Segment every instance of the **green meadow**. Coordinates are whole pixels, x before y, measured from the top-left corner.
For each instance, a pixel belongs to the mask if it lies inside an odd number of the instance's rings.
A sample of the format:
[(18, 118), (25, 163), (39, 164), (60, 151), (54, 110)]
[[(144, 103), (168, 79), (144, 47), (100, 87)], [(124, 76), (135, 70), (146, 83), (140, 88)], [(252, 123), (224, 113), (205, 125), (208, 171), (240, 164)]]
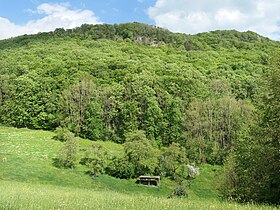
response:
[[(57, 154), (62, 143), (53, 139), (54, 133), (49, 131), (22, 129), (4, 127), (0, 127), (0, 209), (177, 209), (277, 209), (276, 207), (263, 205), (245, 204), (238, 204), (234, 202), (223, 201), (219, 196), (216, 189), (220, 167), (208, 165), (201, 166), (201, 175), (192, 181), (188, 189), (188, 198), (168, 198), (175, 186), (173, 182), (167, 179), (162, 179), (160, 187), (150, 187), (138, 185), (134, 179), (128, 180), (123, 180), (114, 178), (107, 175), (103, 175), (93, 178), (86, 174), (86, 168), (80, 165), (74, 169), (63, 169), (54, 167), (52, 163)], [(122, 154), (123, 150), (121, 145), (110, 142), (94, 142), (83, 139), (79, 139), (80, 148), (90, 144), (99, 144), (106, 147), (113, 155)]]

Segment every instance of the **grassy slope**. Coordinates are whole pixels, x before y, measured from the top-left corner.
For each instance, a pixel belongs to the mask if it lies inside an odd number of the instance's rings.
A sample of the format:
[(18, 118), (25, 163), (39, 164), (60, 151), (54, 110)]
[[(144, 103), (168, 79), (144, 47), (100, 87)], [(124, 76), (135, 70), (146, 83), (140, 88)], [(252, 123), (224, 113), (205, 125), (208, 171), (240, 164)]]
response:
[[(167, 195), (169, 195), (174, 184), (167, 180), (163, 180), (160, 188), (135, 185), (135, 180), (120, 180), (104, 175), (100, 176), (93, 180), (84, 173), (86, 169), (79, 165), (75, 170), (57, 169), (52, 165), (52, 161), (60, 147), (62, 143), (52, 139), (54, 133), (45, 131), (0, 127), (0, 209), (254, 209), (258, 208), (263, 209), (271, 209), (267, 206), (244, 205), (219, 201), (212, 181), (215, 177), (215, 172), (219, 168), (207, 165), (202, 168), (201, 172), (201, 176), (194, 180), (189, 190), (189, 199), (166, 199)], [(121, 154), (123, 150), (122, 146), (109, 142), (93, 142), (96, 144), (101, 144), (115, 154)], [(80, 145), (84, 146), (94, 143), (86, 140), (80, 139)]]

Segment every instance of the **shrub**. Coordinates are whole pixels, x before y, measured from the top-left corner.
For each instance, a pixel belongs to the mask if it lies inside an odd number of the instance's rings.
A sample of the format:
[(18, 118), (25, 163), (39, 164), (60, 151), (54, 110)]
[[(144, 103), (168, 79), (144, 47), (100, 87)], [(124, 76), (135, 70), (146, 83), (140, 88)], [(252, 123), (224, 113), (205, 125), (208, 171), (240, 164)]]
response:
[(117, 178), (126, 179), (127, 179), (131, 178), (135, 176), (135, 169), (134, 165), (125, 159), (124, 157), (120, 158), (114, 157), (110, 162), (110, 163), (107, 168), (106, 171), (107, 174)]
[(238, 186), (238, 177), (235, 170), (236, 169), (236, 165), (235, 158), (233, 154), (230, 154), (226, 161), (224, 166), (223, 168), (223, 172), (220, 176), (219, 179), (220, 181), (218, 185), (218, 189), (222, 196), (226, 198), (230, 199), (238, 197), (237, 194), (236, 190)]
[(180, 165), (175, 172), (174, 178), (177, 183), (180, 184), (185, 180), (187, 180), (189, 177), (190, 172), (188, 167), (186, 166), (188, 165)]
[(58, 127), (57, 127), (54, 132), (55, 132), (56, 135), (53, 138), (56, 140), (58, 140), (62, 142), (66, 142), (68, 139), (73, 138), (74, 138), (74, 134), (67, 129), (66, 128)]
[(54, 165), (58, 167), (73, 168), (75, 167), (78, 161), (78, 142), (77, 140), (71, 132), (70, 133), (72, 135), (68, 135), (69, 133), (63, 137), (67, 137), (63, 140), (65, 141), (58, 155), (58, 158), (54, 159)]
[(88, 173), (93, 176), (95, 177), (99, 175), (104, 173), (109, 161), (109, 158), (108, 153), (106, 149), (100, 145), (96, 146), (97, 145), (91, 145), (88, 149), (85, 154), (85, 157), (81, 159), (80, 163), (87, 166), (89, 169)]
[(187, 191), (186, 190), (184, 186), (180, 185), (178, 185), (173, 191), (171, 195), (169, 196), (170, 198), (175, 197), (180, 197), (180, 198), (184, 197), (188, 197)]

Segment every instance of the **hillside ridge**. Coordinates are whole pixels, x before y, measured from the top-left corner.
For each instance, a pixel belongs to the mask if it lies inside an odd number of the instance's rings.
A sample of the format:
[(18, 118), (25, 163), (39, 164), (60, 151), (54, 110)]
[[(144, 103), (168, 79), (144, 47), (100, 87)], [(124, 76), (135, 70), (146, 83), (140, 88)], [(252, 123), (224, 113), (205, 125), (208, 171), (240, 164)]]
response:
[[(241, 32), (234, 30), (219, 30), (200, 33), (193, 35), (182, 33), (174, 33), (166, 29), (152, 25), (136, 22), (131, 23), (115, 24), (98, 24), (94, 25), (88, 24), (84, 24), (79, 27), (71, 29), (58, 28), (50, 32), (41, 32), (36, 34), (24, 35), (19, 36), (3, 40), (0, 40), (0, 50), (10, 46), (21, 46), (33, 41), (38, 40), (52, 39), (58, 37), (67, 37), (96, 40), (100, 39), (119, 40), (117, 39), (131, 40), (139, 44), (154, 46), (158, 46), (163, 44), (175, 47), (184, 46), (186, 50), (203, 50), (216, 49), (218, 45), (222, 47), (229, 48), (233, 46), (237, 48), (241, 48), (248, 47), (250, 43), (261, 43), (272, 44), (277, 42), (251, 31)], [(205, 41), (204, 45), (201, 41)]]

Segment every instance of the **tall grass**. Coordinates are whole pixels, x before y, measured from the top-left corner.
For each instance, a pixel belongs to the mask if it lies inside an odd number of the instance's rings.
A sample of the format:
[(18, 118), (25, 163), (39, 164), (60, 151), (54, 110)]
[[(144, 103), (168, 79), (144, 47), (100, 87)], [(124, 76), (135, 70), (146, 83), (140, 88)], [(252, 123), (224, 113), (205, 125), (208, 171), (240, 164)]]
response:
[(226, 209), (234, 209), (238, 210), (247, 209), (273, 209), (273, 207), (252, 205), (251, 204), (243, 205), (233, 203), (199, 199), (191, 200), (187, 198), (183, 199), (170, 199), (154, 196), (139, 195), (127, 194), (118, 192), (102, 190), (94, 190), (77, 188), (35, 184), (31, 184), (7, 181), (0, 181), (0, 209), (14, 209), (12, 210), (21, 209), (37, 210), (44, 209), (67, 209), (72, 210), (97, 209), (106, 209), (110, 210), (119, 209), (127, 209), (131, 210), (136, 209), (149, 209), (153, 210), (166, 209), (182, 210), (189, 209)]

